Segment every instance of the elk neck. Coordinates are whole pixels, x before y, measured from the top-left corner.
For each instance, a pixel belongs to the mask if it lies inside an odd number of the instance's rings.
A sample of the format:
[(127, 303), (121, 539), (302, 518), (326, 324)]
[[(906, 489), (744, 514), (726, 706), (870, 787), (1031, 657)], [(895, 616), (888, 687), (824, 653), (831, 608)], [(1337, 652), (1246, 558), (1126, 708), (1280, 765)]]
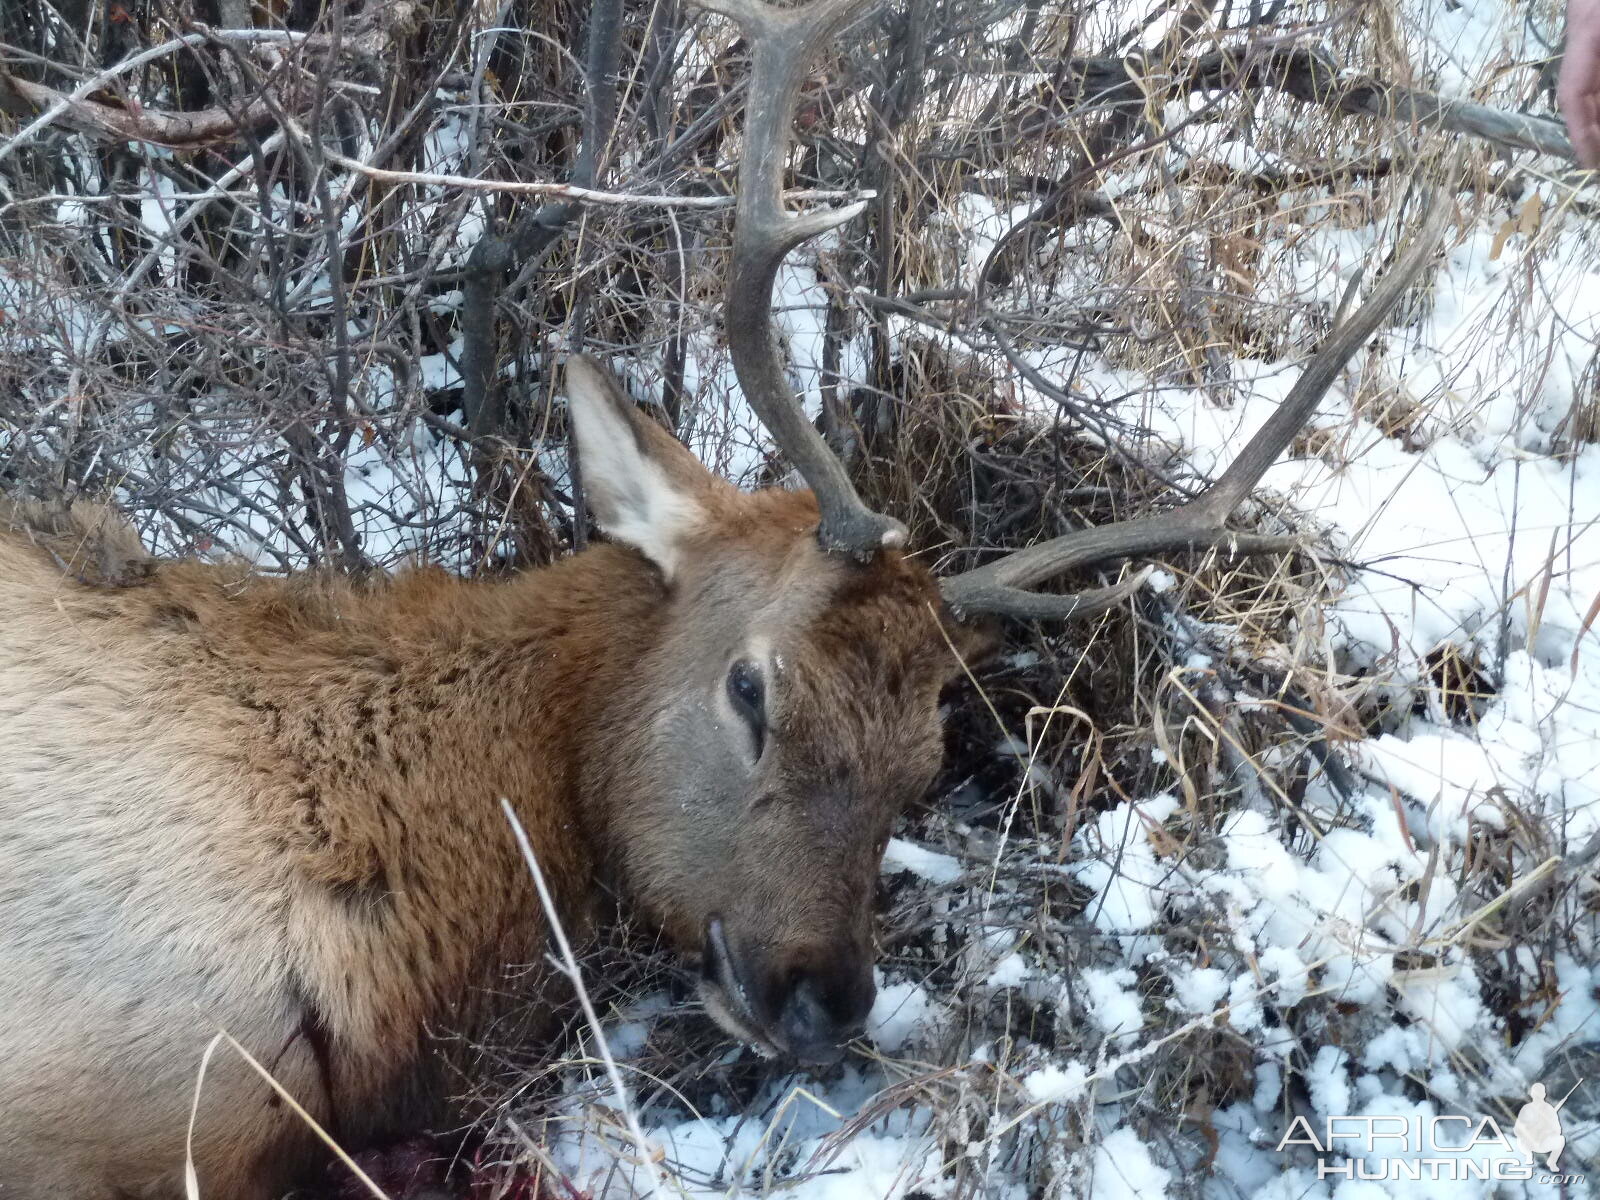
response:
[(189, 646), (179, 666), (217, 733), (208, 752), (246, 784), (236, 793), (253, 812), (267, 858), (289, 867), (288, 912), (299, 987), (341, 1048), (378, 1058), (411, 1048), (425, 1027), (470, 1030), (495, 1017), (493, 996), (529, 991), (508, 970), (543, 958), (548, 925), (499, 803), (509, 798), (530, 839), (570, 933), (579, 937), (591, 920), (602, 846), (611, 841), (604, 806), (582, 797), (579, 764), (611, 712), (631, 698), (632, 668), (659, 638), (664, 585), (653, 567), (631, 550), (604, 544), (558, 564), (501, 581), (466, 582), (435, 570), (413, 571), (370, 587), (323, 579), (227, 582), (214, 567), (172, 566), (145, 590), (150, 609), (183, 627), (167, 644)]

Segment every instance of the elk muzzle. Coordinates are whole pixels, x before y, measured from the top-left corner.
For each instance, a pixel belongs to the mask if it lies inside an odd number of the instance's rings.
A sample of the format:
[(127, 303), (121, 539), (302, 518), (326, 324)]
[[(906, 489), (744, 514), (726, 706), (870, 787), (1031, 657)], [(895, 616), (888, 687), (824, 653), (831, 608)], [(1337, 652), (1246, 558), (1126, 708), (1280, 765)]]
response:
[(731, 1033), (765, 1051), (788, 1055), (805, 1064), (824, 1065), (840, 1059), (844, 1043), (862, 1033), (875, 997), (870, 952), (848, 939), (834, 945), (818, 945), (768, 952), (756, 947), (741, 947), (730, 940), (721, 916), (713, 916), (707, 923), (703, 946), (701, 994), (712, 1017)]

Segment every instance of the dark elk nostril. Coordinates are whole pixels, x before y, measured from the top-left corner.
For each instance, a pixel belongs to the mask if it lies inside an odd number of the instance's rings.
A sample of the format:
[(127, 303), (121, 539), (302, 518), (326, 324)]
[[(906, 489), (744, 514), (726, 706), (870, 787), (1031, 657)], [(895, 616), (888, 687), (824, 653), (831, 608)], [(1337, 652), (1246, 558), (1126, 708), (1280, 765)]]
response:
[(863, 1031), (876, 992), (868, 975), (829, 979), (810, 972), (800, 974), (795, 980), (779, 1016), (779, 1029), (787, 1049), (800, 1061), (819, 1065), (835, 1062), (843, 1055), (843, 1044)]

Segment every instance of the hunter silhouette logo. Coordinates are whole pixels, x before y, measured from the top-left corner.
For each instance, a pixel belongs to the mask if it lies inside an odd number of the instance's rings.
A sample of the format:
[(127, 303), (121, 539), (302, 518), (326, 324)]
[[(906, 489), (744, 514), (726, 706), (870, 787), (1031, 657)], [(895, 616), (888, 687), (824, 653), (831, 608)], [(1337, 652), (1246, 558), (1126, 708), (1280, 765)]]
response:
[(1546, 1089), (1544, 1083), (1535, 1083), (1529, 1088), (1530, 1101), (1520, 1109), (1513, 1128), (1513, 1134), (1526, 1161), (1531, 1162), (1536, 1155), (1547, 1155), (1546, 1164), (1550, 1171), (1556, 1171), (1558, 1159), (1565, 1146), (1559, 1111), (1583, 1080), (1579, 1080), (1560, 1101), (1552, 1104), (1546, 1099)]

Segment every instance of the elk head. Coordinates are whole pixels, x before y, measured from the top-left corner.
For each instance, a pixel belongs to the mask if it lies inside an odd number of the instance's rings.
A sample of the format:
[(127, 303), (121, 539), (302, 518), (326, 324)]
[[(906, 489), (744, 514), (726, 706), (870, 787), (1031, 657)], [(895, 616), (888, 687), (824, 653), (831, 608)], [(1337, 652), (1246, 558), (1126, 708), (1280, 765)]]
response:
[(829, 37), (873, 0), (823, 0), (783, 10), (758, 0), (697, 0), (743, 26), (752, 66), (725, 318), (731, 355), (743, 395), (813, 490), (743, 494), (712, 476), (587, 359), (569, 360), (567, 389), (588, 498), (600, 526), (652, 559), (666, 580), (666, 631), (657, 649), (638, 665), (649, 708), (613, 712), (619, 752), (590, 765), (593, 794), (628, 809), (631, 832), (613, 847), (637, 897), (675, 941), (701, 956), (707, 1009), (735, 1036), (811, 1061), (826, 1060), (864, 1023), (872, 999), (870, 915), (873, 883), (892, 819), (932, 781), (941, 753), (936, 701), (942, 683), (990, 637), (967, 623), (984, 614), (1040, 619), (1084, 616), (1129, 597), (1145, 576), (1070, 595), (1035, 592), (1033, 586), (1072, 569), (1171, 550), (1286, 551), (1299, 540), (1230, 530), (1225, 522), (1309, 417), (1328, 386), (1429, 261), (1453, 206), (1442, 188), (1419, 235), (1358, 310), (1336, 327), (1277, 411), (1216, 482), (1170, 513), (1052, 538), (940, 582), (902, 553), (905, 527), (863, 505), (844, 470), (795, 402), (775, 347), (769, 306), (776, 270), (786, 253), (808, 237), (852, 219), (864, 204), (795, 217), (784, 211), (781, 192), (793, 104), (809, 60)]
[(658, 638), (633, 671), (638, 686), (606, 711), (597, 754), (585, 766), (585, 794), (604, 798), (612, 850), (630, 893), (679, 946), (700, 957), (706, 1006), (726, 1029), (745, 1040), (808, 1061), (827, 1061), (863, 1027), (873, 1000), (871, 906), (882, 852), (896, 813), (927, 790), (941, 759), (938, 693), (984, 636), (950, 620), (928, 570), (893, 550), (864, 561), (827, 552), (818, 540), (819, 512), (811, 494), (771, 489), (746, 495), (716, 477), (635, 406), (604, 371), (581, 357), (568, 362), (566, 388), (588, 501), (599, 526), (652, 560), (665, 583)]

